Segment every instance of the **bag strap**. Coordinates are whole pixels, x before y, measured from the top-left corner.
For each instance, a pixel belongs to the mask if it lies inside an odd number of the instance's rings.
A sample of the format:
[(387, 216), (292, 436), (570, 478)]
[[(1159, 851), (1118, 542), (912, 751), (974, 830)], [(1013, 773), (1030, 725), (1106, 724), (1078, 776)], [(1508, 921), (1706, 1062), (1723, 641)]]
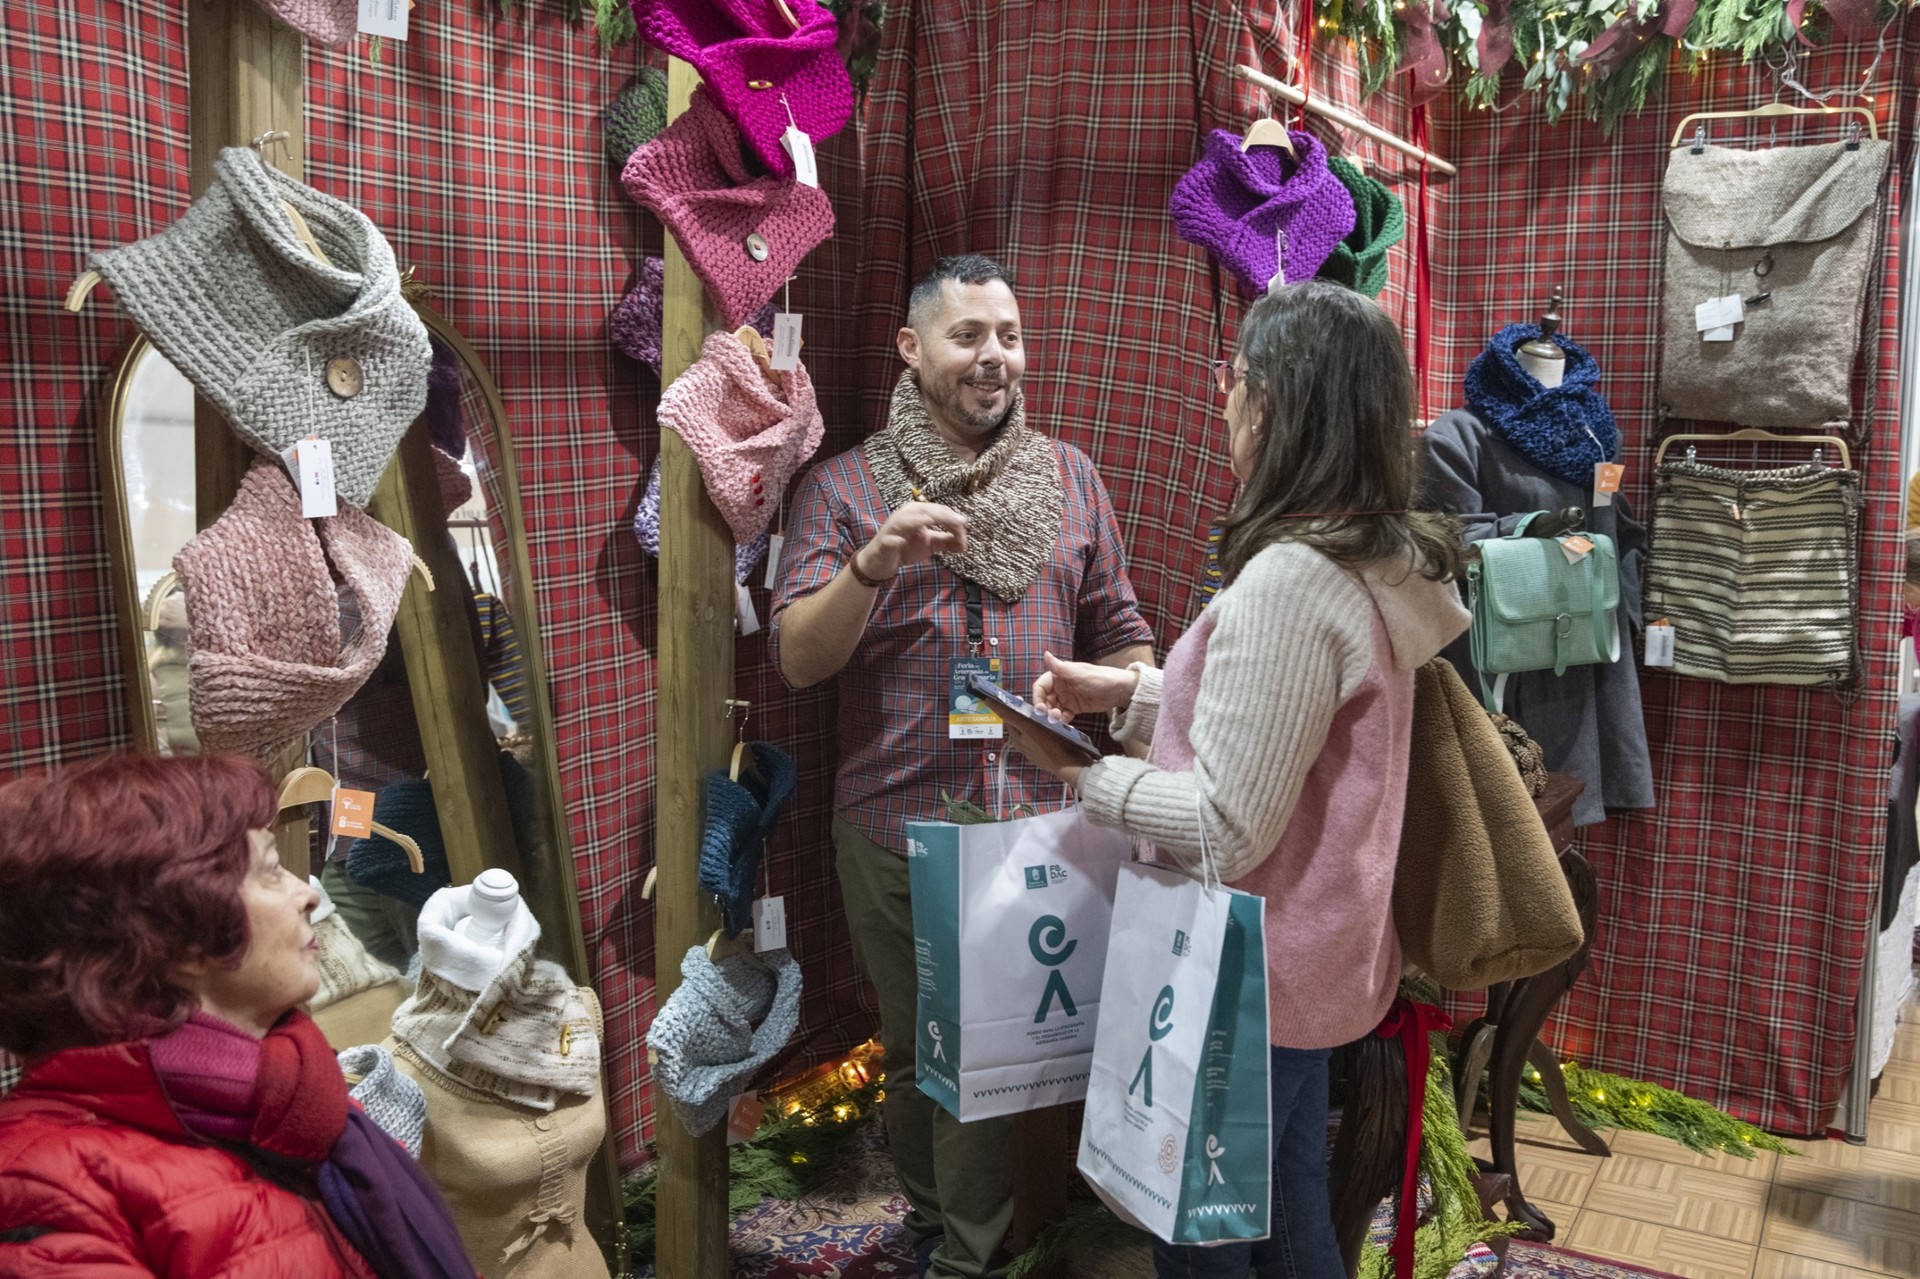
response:
[(1523, 538), (1529, 525), (1538, 518), (1547, 514), (1547, 511), (1534, 511), (1521, 514), (1514, 528), (1506, 536), (1511, 539), (1518, 539)]

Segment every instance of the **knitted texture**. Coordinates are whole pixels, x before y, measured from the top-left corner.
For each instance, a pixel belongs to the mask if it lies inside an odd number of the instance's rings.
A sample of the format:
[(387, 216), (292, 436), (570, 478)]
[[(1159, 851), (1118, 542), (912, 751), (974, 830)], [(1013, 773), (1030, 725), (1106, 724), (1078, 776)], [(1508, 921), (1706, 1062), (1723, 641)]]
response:
[(833, 15), (813, 0), (785, 0), (800, 25), (797, 30), (785, 20), (774, 0), (634, 0), (634, 13), (644, 40), (692, 64), (723, 110), (734, 120), (764, 167), (772, 174), (792, 178), (795, 166), (779, 140), (791, 123), (817, 142), (838, 132), (852, 115), (853, 93), (850, 77), (837, 52), (837, 23)]
[[(353, 882), (419, 908), (451, 881), (451, 872), (430, 779), (408, 778), (383, 787), (375, 797), (374, 820), (414, 839), (422, 852), (423, 873), (414, 873), (404, 849), (378, 833), (354, 840), (347, 853), (346, 873)], [(507, 750), (499, 752), (499, 768), (516, 843), (522, 850), (531, 848), (536, 834), (530, 822), (534, 797), (532, 778)]]
[(1329, 156), (1328, 169), (1347, 190), (1355, 205), (1355, 229), (1336, 245), (1317, 274), (1322, 278), (1333, 280), (1369, 297), (1377, 297), (1388, 283), (1388, 250), (1403, 239), (1406, 221), (1404, 205), (1385, 185), (1363, 173), (1356, 164), (1343, 156)]
[(336, 1054), (343, 1073), (361, 1080), (350, 1088), (349, 1095), (381, 1129), (405, 1147), (411, 1156), (419, 1159), (426, 1120), (426, 1100), (419, 1085), (396, 1069), (392, 1056), (378, 1045), (368, 1044), (348, 1048)]
[(667, 83), (665, 74), (655, 67), (642, 67), (635, 81), (627, 86), (605, 110), (602, 117), (604, 144), (608, 159), (617, 166), (624, 166), (635, 151), (658, 135), (667, 123)]
[(436, 444), (430, 447), (434, 466), (436, 485), (439, 492), (442, 512), (449, 517), (473, 496), (473, 482), (458, 460), (440, 449)]
[(796, 786), (796, 765), (791, 757), (769, 742), (754, 742), (749, 745), (754, 767), (736, 782), (725, 769), (708, 772), (705, 781), (705, 813), (698, 866), (698, 885), (719, 897), (725, 927), (732, 934), (749, 927), (759, 867), (780, 813)]
[(432, 444), (455, 459), (465, 458), (468, 446), (461, 405), (464, 382), (461, 363), (456, 352), (436, 336), (429, 334), (432, 357), (428, 377), (427, 400), (423, 411)]
[[(659, 555), (660, 513), (660, 468), (657, 457), (651, 468), (648, 485), (633, 517), (633, 528), (637, 541), (648, 555), (657, 559)], [(735, 544), (735, 582), (744, 584), (752, 569), (767, 553), (770, 539), (765, 531), (750, 542)]]
[(755, 955), (735, 954), (715, 964), (700, 945), (688, 950), (681, 965), (682, 979), (648, 1029), (647, 1043), (654, 1056), (654, 1077), (681, 1122), (696, 1136), (708, 1131), (724, 1120), (731, 1098), (784, 1046), (798, 1025), (801, 984), (800, 966), (784, 948)]
[[(632, 358), (646, 364), (658, 377), (661, 372), (661, 347), (664, 282), (664, 264), (661, 258), (648, 257), (643, 260), (638, 278), (633, 286), (616, 306), (609, 319), (609, 335), (616, 347)], [(765, 338), (771, 339), (775, 312), (773, 303), (769, 302), (748, 322)]]
[(1513, 323), (1502, 329), (1468, 368), (1463, 383), (1468, 408), (1542, 470), (1583, 488), (1592, 484), (1594, 464), (1614, 458), (1618, 448), (1618, 430), (1607, 401), (1596, 389), (1601, 374), (1595, 359), (1582, 347), (1558, 331), (1549, 339), (1566, 354), (1562, 385), (1548, 389), (1521, 366), (1517, 353), (1519, 346), (1542, 337), (1538, 325)]
[(357, 32), (358, 0), (259, 0), (262, 8), (309, 39), (331, 46), (341, 45), (351, 40)]
[[(393, 250), (359, 210), (278, 173), (246, 147), (221, 151), (209, 189), (176, 223), (153, 237), (89, 257), (122, 306), (159, 349), (257, 450), (277, 458), (294, 442), (311, 434), (331, 440), (338, 497), (349, 505), (365, 507), (403, 434), (424, 409), (431, 352), (424, 324), (402, 296)], [(328, 387), (328, 364), (336, 359), (353, 361), (361, 379), (359, 392), (343, 398)], [(295, 234), (286, 206), (299, 211), (332, 265), (321, 262)]]
[[(280, 465), (257, 458), (225, 513), (178, 552), (172, 563), (185, 589), (189, 626), (189, 700), (193, 726), (203, 750), (269, 756), (339, 710), (380, 663), (413, 560), (408, 542), (361, 512), (344, 507), (336, 517), (310, 521), (302, 517), (299, 494)], [(360, 606), (360, 624), (344, 647), (340, 641), (339, 602), (331, 572), (337, 572)]]
[(939, 555), (939, 563), (1008, 602), (1017, 601), (1053, 556), (1062, 525), (1064, 500), (1060, 460), (1051, 440), (1025, 427), (1023, 391), (1015, 390), (1008, 416), (992, 445), (970, 463), (958, 460), (928, 418), (917, 381), (909, 369), (897, 381), (886, 426), (863, 445), (875, 484), (891, 509), (917, 499), (947, 505), (968, 517), (966, 553)]
[[(774, 296), (794, 272), (802, 259), (834, 232), (834, 212), (825, 192), (776, 175), (754, 178), (747, 172), (734, 126), (703, 88), (695, 91), (689, 108), (656, 138), (634, 154), (623, 172), (622, 181), (631, 198), (655, 212), (673, 235), (730, 329), (742, 324)], [(748, 237), (756, 235), (765, 246), (766, 258), (758, 260), (749, 252)]]
[(729, 332), (716, 331), (705, 338), (700, 357), (663, 392), (656, 413), (661, 427), (679, 434), (697, 458), (708, 494), (732, 530), (736, 544), (749, 544), (768, 530), (791, 478), (817, 449), (825, 431), (809, 375), (801, 364), (791, 371), (764, 372), (753, 354)]
[(1339, 243), (1356, 227), (1355, 201), (1329, 168), (1323, 145), (1306, 131), (1290, 132), (1298, 159), (1273, 146), (1242, 153), (1238, 136), (1217, 129), (1205, 138), (1202, 159), (1177, 183), (1168, 207), (1179, 237), (1209, 250), (1226, 270), (1251, 294), (1264, 293), (1276, 271), (1278, 235), (1284, 235), (1285, 281), (1294, 282), (1313, 277)]
[(598, 1090), (601, 1051), (596, 1018), (562, 967), (537, 955), (541, 929), (523, 900), (498, 946), (472, 942), (457, 927), (469, 913), (470, 886), (437, 891), (419, 916), (420, 969), (414, 994), (395, 1010), (392, 1035), (440, 1071), (484, 1093), (542, 1111), (551, 1111), (564, 1093), (592, 1097)]
[(323, 917), (316, 911), (312, 923), (319, 949), (320, 989), (307, 1003), (309, 1011), (316, 1013), (347, 997), (383, 984), (404, 982), (404, 977), (398, 970), (374, 957), (338, 913), (329, 913)]

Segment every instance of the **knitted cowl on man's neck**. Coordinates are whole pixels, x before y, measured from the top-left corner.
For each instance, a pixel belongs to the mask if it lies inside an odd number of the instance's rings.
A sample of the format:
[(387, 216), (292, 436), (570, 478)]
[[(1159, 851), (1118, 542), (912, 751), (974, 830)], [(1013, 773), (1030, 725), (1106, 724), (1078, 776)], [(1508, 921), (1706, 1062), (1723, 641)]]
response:
[(834, 15), (813, 0), (784, 0), (798, 22), (798, 29), (787, 22), (775, 0), (634, 0), (633, 11), (643, 40), (691, 64), (723, 110), (731, 117), (767, 172), (790, 179), (795, 173), (794, 162), (779, 140), (791, 123), (816, 143), (838, 132), (851, 116), (854, 98), (850, 77), (837, 52), (838, 27)]
[[(177, 222), (155, 236), (88, 258), (122, 306), (159, 349), (259, 452), (278, 459), (295, 441), (314, 435), (330, 440), (339, 500), (364, 508), (403, 435), (425, 407), (432, 354), (425, 325), (403, 297), (392, 248), (370, 221), (355, 208), (283, 175), (248, 148), (226, 148), (215, 160), (213, 183)], [(295, 233), (288, 207), (300, 213), (329, 261), (323, 263)]]
[(1330, 172), (1346, 187), (1355, 204), (1356, 222), (1353, 231), (1335, 247), (1318, 272), (1319, 277), (1340, 283), (1366, 296), (1377, 298), (1388, 282), (1388, 250), (1403, 239), (1406, 223), (1404, 205), (1385, 185), (1363, 173), (1355, 163), (1344, 156), (1330, 156), (1328, 162)]
[(1466, 407), (1544, 471), (1583, 488), (1591, 484), (1595, 464), (1613, 459), (1618, 450), (1618, 430), (1608, 403), (1596, 388), (1601, 375), (1596, 360), (1581, 346), (1557, 331), (1550, 340), (1566, 354), (1562, 385), (1548, 389), (1520, 365), (1517, 348), (1542, 336), (1537, 324), (1511, 324), (1502, 329), (1471, 364), (1464, 378)]
[(1307, 131), (1291, 131), (1297, 159), (1272, 146), (1241, 152), (1241, 138), (1217, 129), (1206, 136), (1201, 160), (1177, 183), (1168, 207), (1179, 237), (1209, 250), (1251, 295), (1265, 292), (1280, 260), (1276, 233), (1285, 233), (1285, 281), (1294, 282), (1311, 278), (1355, 225), (1355, 205), (1346, 187), (1330, 171), (1324, 146)]
[(636, 151), (621, 174), (624, 187), (634, 200), (653, 211), (672, 233), (730, 329), (739, 326), (776, 295), (805, 256), (834, 233), (833, 205), (823, 191), (777, 175), (754, 177), (746, 169), (736, 128), (704, 88), (696, 89), (688, 109), (651, 142)]
[(736, 544), (750, 544), (769, 529), (789, 480), (817, 449), (825, 431), (810, 378), (802, 364), (792, 370), (764, 373), (753, 354), (729, 332), (717, 331), (706, 336), (699, 359), (669, 385), (659, 401), (657, 416), (663, 430), (672, 430), (684, 440), (698, 461), (708, 494), (731, 528)]
[[(226, 512), (179, 551), (172, 562), (185, 590), (189, 628), (189, 704), (194, 728), (203, 751), (243, 753), (265, 759), (338, 711), (369, 677), (381, 658), (414, 560), (408, 541), (361, 512), (345, 507), (334, 517), (311, 520), (302, 517), (300, 496), (279, 464), (256, 458)], [(355, 597), (361, 622), (343, 647), (340, 629), (340, 602), (329, 565)]]

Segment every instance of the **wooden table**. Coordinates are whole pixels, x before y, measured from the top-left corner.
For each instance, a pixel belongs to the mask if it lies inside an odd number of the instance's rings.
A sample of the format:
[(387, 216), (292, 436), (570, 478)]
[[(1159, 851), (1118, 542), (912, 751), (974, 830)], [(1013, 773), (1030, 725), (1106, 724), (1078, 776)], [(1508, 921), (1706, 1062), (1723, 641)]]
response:
[(1576, 849), (1572, 809), (1585, 784), (1565, 774), (1551, 774), (1546, 789), (1534, 800), (1548, 829), (1573, 896), (1586, 939), (1572, 957), (1540, 975), (1488, 988), (1486, 1012), (1467, 1026), (1456, 1058), (1454, 1076), (1464, 1129), (1471, 1115), (1482, 1070), (1491, 1070), (1489, 1130), (1492, 1158), (1478, 1161), (1484, 1170), (1508, 1175), (1512, 1181), (1505, 1202), (1511, 1219), (1527, 1223), (1521, 1238), (1551, 1240), (1556, 1225), (1526, 1199), (1514, 1152), (1516, 1115), (1523, 1072), (1530, 1063), (1537, 1069), (1559, 1124), (1589, 1153), (1604, 1157), (1611, 1155), (1605, 1142), (1576, 1119), (1567, 1098), (1560, 1060), (1537, 1038), (1549, 1015), (1588, 965), (1599, 892), (1591, 866)]

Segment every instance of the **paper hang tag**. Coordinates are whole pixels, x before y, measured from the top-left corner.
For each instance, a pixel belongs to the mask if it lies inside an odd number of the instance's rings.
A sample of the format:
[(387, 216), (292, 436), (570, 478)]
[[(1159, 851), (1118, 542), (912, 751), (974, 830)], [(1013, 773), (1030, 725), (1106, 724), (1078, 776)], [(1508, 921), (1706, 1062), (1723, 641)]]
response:
[(820, 185), (818, 178), (816, 158), (810, 137), (795, 125), (790, 124), (782, 134), (781, 143), (793, 160), (795, 168), (795, 179), (798, 183), (818, 189)]
[(801, 343), (802, 317), (801, 313), (779, 312), (774, 316), (773, 338), (770, 365), (775, 371), (792, 371), (798, 368)]
[(1595, 463), (1591, 504), (1596, 507), (1612, 505), (1614, 494), (1618, 492), (1623, 481), (1625, 468), (1622, 464), (1607, 462)]
[(1738, 293), (1710, 298), (1696, 306), (1696, 327), (1703, 335), (1703, 340), (1714, 341), (1731, 340), (1731, 335), (1725, 338), (1714, 336), (1724, 329), (1728, 329), (1744, 321), (1744, 300)]
[(1728, 325), (1708, 330), (1702, 334), (1702, 341), (1707, 342), (1731, 342), (1735, 340), (1736, 332), (1734, 326)]
[(321, 518), (332, 517), (338, 514), (334, 467), (329, 439), (310, 437), (296, 442), (288, 451), (289, 465), (300, 490), (303, 518)]
[(1645, 630), (1645, 656), (1644, 665), (1648, 667), (1670, 667), (1674, 666), (1675, 646), (1675, 628), (1667, 618), (1648, 624)]
[(734, 1096), (729, 1105), (727, 1132), (727, 1144), (731, 1146), (751, 1139), (756, 1133), (765, 1114), (766, 1106), (757, 1095), (749, 1093)]
[(784, 534), (776, 532), (769, 535), (768, 549), (763, 582), (766, 588), (771, 590), (777, 588), (779, 564), (784, 542)]
[(756, 953), (785, 949), (787, 945), (787, 927), (783, 896), (774, 896), (755, 900), (751, 907), (754, 948)]
[(330, 809), (330, 833), (339, 836), (362, 838), (371, 836), (375, 797), (372, 792), (335, 786), (332, 795)]
[(1569, 563), (1577, 563), (1594, 549), (1594, 543), (1584, 536), (1572, 535), (1557, 540), (1561, 550)]
[(403, 41), (407, 40), (410, 0), (358, 0), (358, 33)]
[(760, 629), (760, 623), (748, 587), (743, 583), (736, 583), (736, 620), (740, 635), (747, 636), (754, 634)]

